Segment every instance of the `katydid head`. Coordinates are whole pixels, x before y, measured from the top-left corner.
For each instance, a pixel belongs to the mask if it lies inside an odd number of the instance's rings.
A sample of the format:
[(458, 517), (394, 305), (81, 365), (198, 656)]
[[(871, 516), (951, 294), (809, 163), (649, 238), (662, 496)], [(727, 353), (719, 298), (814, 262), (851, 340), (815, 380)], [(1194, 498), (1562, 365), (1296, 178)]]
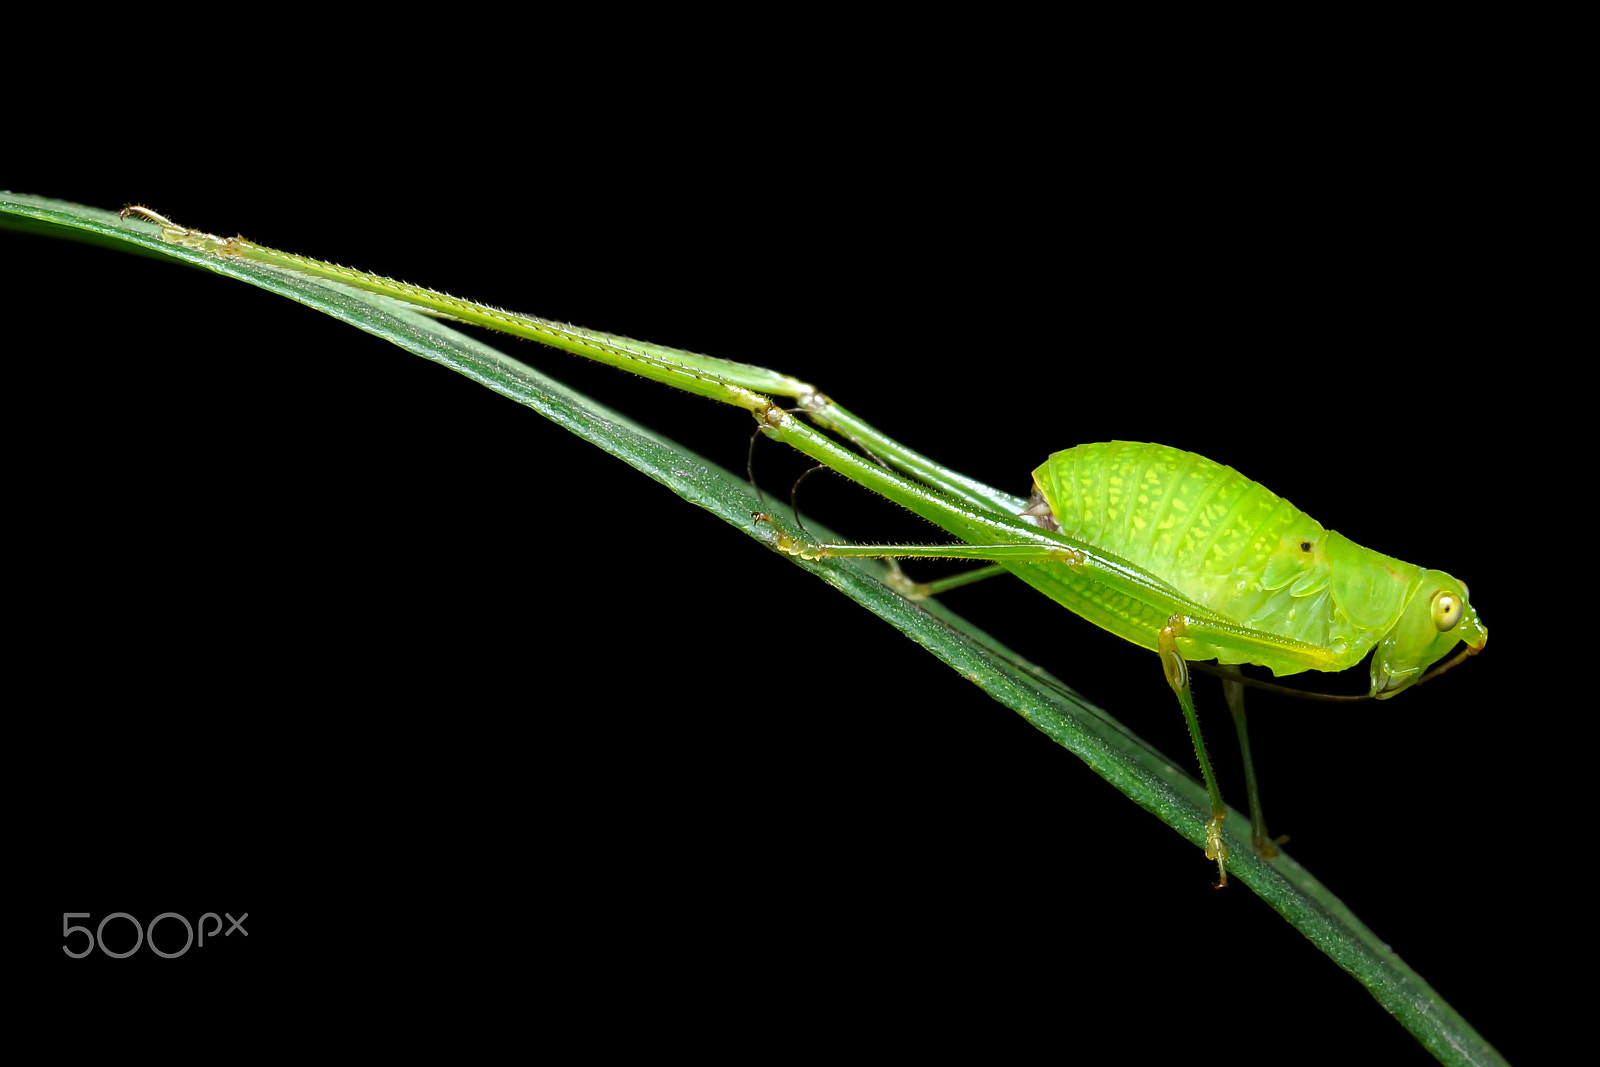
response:
[(1430, 666), (1451, 652), (1459, 642), (1464, 642), (1472, 654), (1481, 651), (1486, 644), (1487, 631), (1469, 602), (1466, 585), (1441, 570), (1422, 570), (1412, 585), (1404, 607), (1396, 623), (1380, 641), (1372, 655), (1370, 696), (1383, 699), (1393, 696), (1419, 681)]

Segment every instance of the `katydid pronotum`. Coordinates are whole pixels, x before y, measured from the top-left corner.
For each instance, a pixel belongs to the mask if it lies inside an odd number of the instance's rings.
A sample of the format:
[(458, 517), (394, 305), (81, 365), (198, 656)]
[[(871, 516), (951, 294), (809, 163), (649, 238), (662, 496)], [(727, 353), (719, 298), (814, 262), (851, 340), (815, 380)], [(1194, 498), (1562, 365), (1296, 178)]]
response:
[[(1469, 601), (1466, 586), (1447, 574), (1407, 564), (1356, 545), (1231, 468), (1170, 447), (1122, 442), (1080, 446), (1054, 455), (1034, 472), (1033, 497), (1026, 502), (951, 471), (883, 435), (805, 382), (774, 371), (512, 313), (363, 272), (180, 226), (146, 207), (130, 206), (121, 213), (159, 225), (162, 240), (223, 257), (239, 257), (395, 298), (427, 313), (531, 339), (751, 412), (762, 432), (940, 526), (961, 544), (820, 544), (783, 531), (764, 513), (753, 520), (771, 525), (773, 546), (798, 557), (948, 558), (986, 561), (1013, 573), (1077, 614), (1139, 646), (1156, 651), (1186, 720), (1211, 804), (1205, 846), (1225, 886), (1227, 855), (1221, 828), (1226, 812), (1203, 741), (1191, 694), (1188, 662), (1216, 659), (1223, 665), (1257, 664), (1280, 676), (1311, 670), (1341, 671), (1373, 652), (1370, 698), (1392, 697), (1424, 677), (1424, 672), (1464, 642), (1466, 650), (1434, 673), (1485, 647), (1486, 631)], [(1274, 848), (1266, 833), (1249, 754), (1240, 686), (1231, 679), (1226, 687), (1243, 751), (1254, 846), (1270, 859)], [(853, 452), (797, 417), (795, 412), (857, 446)]]

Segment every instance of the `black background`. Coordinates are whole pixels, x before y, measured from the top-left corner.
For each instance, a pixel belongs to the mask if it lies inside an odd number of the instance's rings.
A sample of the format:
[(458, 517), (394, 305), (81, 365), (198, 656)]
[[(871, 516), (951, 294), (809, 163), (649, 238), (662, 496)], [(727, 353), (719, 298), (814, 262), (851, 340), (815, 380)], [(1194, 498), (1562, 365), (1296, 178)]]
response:
[[(633, 1019), (661, 1043), (900, 1044), (949, 1033), (1008, 1047), (1107, 1040), (1139, 1059), (1261, 1044), (1305, 1057), (1427, 1059), (1366, 992), (1241, 885), (1214, 893), (1204, 857), (1026, 724), (823, 584), (525, 409), (305, 308), (213, 275), (66, 242), (0, 234), (12, 278), (19, 490), (13, 506), (31, 632), (20, 665), (39, 693), (18, 710), (36, 785), (19, 812), (39, 903), (26, 922), (55, 1003), (146, 998), (269, 1039), (276, 1019), (339, 1018), (352, 997), (394, 1004), (388, 1026), (431, 1036), (438, 1012), (550, 1031), (591, 1014)], [(545, 70), (523, 105), (493, 115), (343, 97), (310, 129), (262, 108), (175, 134), (143, 119), (94, 130), (100, 156), (28, 154), (11, 187), (109, 208), (141, 201), (186, 223), (515, 308), (794, 373), (933, 458), (1018, 493), (1046, 454), (1084, 440), (1158, 440), (1228, 462), (1364, 545), (1462, 577), (1494, 638), (1486, 654), (1424, 690), (1354, 709), (1262, 697), (1253, 720), (1268, 817), (1299, 858), (1513, 1061), (1544, 1041), (1545, 955), (1569, 934), (1543, 901), (1562, 828), (1548, 795), (1549, 739), (1568, 719), (1529, 634), (1545, 615), (1529, 604), (1523, 494), (1563, 455), (1560, 370), (1529, 303), (1505, 156), (1513, 140), (1490, 92), (1408, 107), (1329, 92), (1270, 107), (1248, 92), (1097, 95), (1003, 63), (928, 72), (911, 59), (844, 96), (825, 71), (752, 89), (745, 70), (595, 89)], [(1024, 589), (996, 580), (947, 602), (1075, 685), (1191, 771), (1184, 726), (1153, 660)], [(729, 467), (744, 463), (749, 416), (509, 339), (504, 347)], [(59, 913), (249, 913), (246, 929), (175, 959), (60, 956)], [(850, 538), (932, 540), (934, 532), (836, 479), (812, 478), (802, 504)], [(1219, 694), (1202, 678), (1199, 699), (1227, 796), (1244, 799)], [(802, 467), (770, 444), (756, 455), (765, 489), (782, 494)], [(1363, 670), (1328, 686), (1363, 689)]]

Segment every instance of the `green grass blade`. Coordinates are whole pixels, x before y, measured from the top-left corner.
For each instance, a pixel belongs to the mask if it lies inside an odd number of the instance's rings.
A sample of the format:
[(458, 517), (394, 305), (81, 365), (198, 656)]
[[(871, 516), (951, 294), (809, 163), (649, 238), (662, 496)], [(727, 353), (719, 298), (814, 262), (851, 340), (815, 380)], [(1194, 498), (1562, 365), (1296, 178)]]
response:
[[(212, 256), (160, 241), (147, 227), (119, 220), (116, 213), (45, 199), (0, 193), (0, 225), (83, 240), (168, 259), (244, 281), (315, 308), (453, 370), (536, 411), (707, 510), (748, 536), (764, 539), (765, 531), (751, 525), (750, 512), (773, 505), (758, 500), (742, 474), (730, 473), (587, 398), (574, 393), (520, 361), (394, 301), (270, 267)], [(774, 553), (775, 558), (811, 572), (892, 625), (1077, 756), (1128, 797), (1200, 847), (1208, 807), (1204, 787), (1176, 768), (1189, 761), (1167, 759), (1103, 712), (1077, 698), (1042, 671), (995, 644), (983, 632), (934, 602), (913, 605), (879, 582), (882, 566), (870, 561), (803, 561)], [(1256, 858), (1240, 829), (1248, 830), (1246, 818), (1237, 812), (1229, 821), (1232, 876), (1250, 887), (1368, 990), (1445, 1064), (1495, 1064), (1505, 1062), (1430, 987), (1288, 854), (1270, 864)], [(1196, 852), (1195, 878), (1205, 877), (1205, 865)]]

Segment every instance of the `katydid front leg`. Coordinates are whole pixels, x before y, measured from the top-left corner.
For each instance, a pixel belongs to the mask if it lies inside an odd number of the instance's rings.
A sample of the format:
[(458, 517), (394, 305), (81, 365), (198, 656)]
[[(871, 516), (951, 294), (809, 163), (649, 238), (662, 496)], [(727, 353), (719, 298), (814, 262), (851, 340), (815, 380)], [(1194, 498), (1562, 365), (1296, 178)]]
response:
[(1220, 877), (1214, 887), (1221, 888), (1227, 885), (1226, 863), (1228, 852), (1222, 837), (1221, 827), (1228, 814), (1213, 773), (1192, 698), (1189, 667), (1177, 648), (1176, 639), (1186, 633), (1184, 617), (1174, 614), (1159, 634), (1159, 651), (1168, 684), (1178, 697), (1207, 789), (1212, 816), (1205, 825), (1205, 851), (1207, 858), (1216, 861)]

